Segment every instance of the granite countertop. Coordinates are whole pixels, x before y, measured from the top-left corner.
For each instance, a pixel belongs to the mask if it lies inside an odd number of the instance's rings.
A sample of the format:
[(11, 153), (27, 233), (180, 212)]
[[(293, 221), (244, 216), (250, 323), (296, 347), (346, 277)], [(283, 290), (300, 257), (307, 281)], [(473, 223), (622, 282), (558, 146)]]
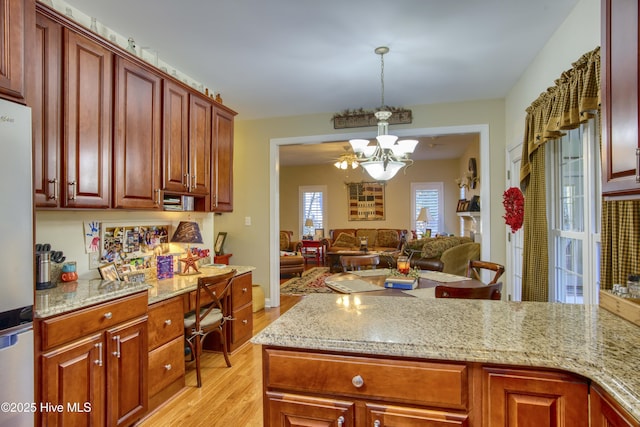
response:
[(597, 306), (550, 303), (442, 299), (400, 298), (360, 295), (309, 295), (251, 340), (256, 344), (316, 350), (454, 361), (461, 361), (560, 369), (587, 377), (601, 386), (633, 416), (640, 421), (640, 328)]
[[(82, 280), (65, 283), (60, 281), (55, 288), (36, 291), (34, 314), (34, 318), (44, 318), (61, 314), (96, 304), (105, 302), (143, 291), (148, 290), (149, 304), (165, 300), (175, 296), (195, 290), (197, 286), (197, 279), (202, 275), (176, 276), (170, 279), (154, 280), (143, 282), (124, 282), (108, 281), (100, 279)], [(198, 267), (203, 275), (215, 275), (225, 273), (233, 269), (237, 270), (237, 276), (254, 270), (256, 268), (249, 266), (238, 266), (232, 265), (221, 267)]]

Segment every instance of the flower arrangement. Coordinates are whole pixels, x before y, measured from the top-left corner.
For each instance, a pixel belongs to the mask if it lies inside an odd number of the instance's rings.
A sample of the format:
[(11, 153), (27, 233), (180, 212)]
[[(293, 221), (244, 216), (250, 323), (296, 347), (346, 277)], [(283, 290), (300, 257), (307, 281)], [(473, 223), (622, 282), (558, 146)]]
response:
[(511, 227), (511, 232), (514, 233), (522, 227), (524, 216), (524, 196), (519, 188), (515, 187), (510, 187), (503, 193), (503, 205), (505, 209), (505, 214), (503, 217), (507, 225)]

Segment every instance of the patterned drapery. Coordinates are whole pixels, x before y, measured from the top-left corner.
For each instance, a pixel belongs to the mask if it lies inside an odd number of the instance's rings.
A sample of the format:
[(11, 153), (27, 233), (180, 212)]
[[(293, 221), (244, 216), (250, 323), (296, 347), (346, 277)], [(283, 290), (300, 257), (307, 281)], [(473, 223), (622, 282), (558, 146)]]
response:
[(603, 201), (602, 224), (602, 231), (600, 289), (611, 289), (614, 283), (625, 284), (629, 274), (640, 274), (640, 200), (624, 200), (620, 201)]
[(527, 110), (520, 175), (520, 181), (525, 197), (524, 235), (522, 295), (524, 301), (548, 301), (548, 237), (547, 232), (544, 143), (564, 136), (563, 130), (576, 128), (594, 116), (600, 105), (600, 47), (585, 54), (557, 79), (554, 86), (549, 88), (536, 99)]

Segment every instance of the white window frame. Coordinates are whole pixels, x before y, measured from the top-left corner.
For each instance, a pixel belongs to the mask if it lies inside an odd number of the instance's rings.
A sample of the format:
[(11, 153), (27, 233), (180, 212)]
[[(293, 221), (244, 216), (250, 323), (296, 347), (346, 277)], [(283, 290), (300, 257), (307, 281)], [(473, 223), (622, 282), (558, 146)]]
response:
[[(584, 227), (582, 231), (568, 230), (560, 230), (561, 222), (559, 217), (562, 213), (561, 201), (555, 194), (554, 190), (557, 186), (560, 172), (556, 161), (559, 154), (559, 144), (562, 139), (548, 142), (549, 146), (547, 153), (547, 174), (548, 180), (547, 187), (548, 203), (547, 212), (549, 231), (549, 301), (584, 304), (598, 304), (600, 279), (601, 215), (601, 171), (600, 162), (599, 133), (596, 120), (591, 119), (579, 128), (568, 132), (580, 132), (583, 150), (582, 162), (584, 193), (583, 197)], [(583, 291), (582, 300), (578, 297), (562, 300), (557, 288), (563, 284), (558, 283), (558, 273), (556, 243), (559, 238), (568, 238), (582, 241), (582, 285)]]
[(305, 215), (304, 196), (305, 193), (316, 192), (322, 193), (322, 198), (323, 202), (322, 209), (322, 223), (320, 227), (313, 227), (316, 228), (322, 228), (326, 232), (326, 228), (328, 223), (327, 214), (327, 209), (326, 202), (328, 196), (327, 191), (327, 185), (317, 185), (315, 186), (300, 186), (299, 189), (299, 228), (300, 236), (304, 236), (304, 224), (306, 219)]
[[(437, 212), (431, 212), (432, 215), (436, 216), (437, 223), (436, 221), (437, 230), (432, 230), (432, 237), (435, 232), (442, 232), (444, 229), (443, 225), (444, 217), (444, 182), (413, 182), (410, 184), (411, 198), (411, 215), (410, 222), (412, 230), (417, 230), (417, 223), (416, 219), (419, 212), (416, 203), (416, 191), (437, 191), (438, 195), (438, 208)], [(428, 223), (425, 228), (429, 228)]]

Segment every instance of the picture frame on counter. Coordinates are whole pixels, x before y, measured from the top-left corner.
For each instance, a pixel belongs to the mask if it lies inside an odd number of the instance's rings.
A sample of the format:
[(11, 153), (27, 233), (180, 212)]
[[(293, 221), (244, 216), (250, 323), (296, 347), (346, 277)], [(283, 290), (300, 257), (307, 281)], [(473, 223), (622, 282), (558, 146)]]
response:
[(227, 236), (227, 232), (219, 232), (217, 235), (215, 243), (214, 250), (216, 255), (224, 255), (223, 246)]
[(98, 267), (98, 270), (102, 279), (105, 280), (116, 281), (120, 281), (120, 278), (118, 274), (117, 268), (115, 263), (111, 262), (102, 265)]

